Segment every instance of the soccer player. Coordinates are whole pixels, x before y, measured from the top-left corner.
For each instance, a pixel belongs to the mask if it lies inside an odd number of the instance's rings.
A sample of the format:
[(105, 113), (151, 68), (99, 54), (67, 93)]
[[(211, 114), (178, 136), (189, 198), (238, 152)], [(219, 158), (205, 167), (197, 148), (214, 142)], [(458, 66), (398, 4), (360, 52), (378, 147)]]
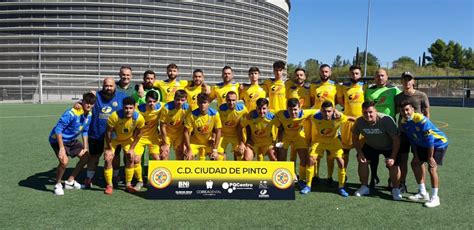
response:
[[(90, 155), (87, 164), (87, 175), (84, 181), (84, 187), (89, 189), (92, 185), (92, 180), (95, 175), (95, 172), (98, 165), (99, 159), (104, 150), (104, 138), (107, 126), (107, 121), (112, 113), (122, 108), (122, 101), (127, 95), (120, 91), (116, 90), (116, 85), (112, 77), (106, 77), (103, 81), (102, 90), (95, 93), (96, 97), (96, 103), (92, 110), (91, 122), (88, 134), (89, 149)], [(119, 154), (121, 150), (117, 148), (115, 153), (113, 177), (118, 178), (120, 161)]]
[[(336, 103), (337, 88), (337, 84), (332, 80), (330, 78), (332, 74), (332, 68), (327, 64), (322, 64), (319, 69), (320, 80), (317, 81), (310, 86), (311, 100), (313, 105), (313, 109), (320, 109), (321, 105), (324, 101), (328, 101), (335, 105)], [(328, 179), (327, 181), (329, 185), (333, 185), (333, 181), (332, 177), (334, 169), (334, 160), (328, 156), (327, 159), (327, 173)], [(320, 161), (318, 161), (315, 167), (315, 177), (316, 177), (314, 181), (317, 183), (319, 179), (319, 175)]]
[[(412, 162), (412, 167), (419, 189), (418, 193), (408, 198), (411, 200), (418, 201), (422, 200), (427, 201), (424, 205), (430, 208), (440, 206), (440, 200), (438, 195), (439, 181), (437, 170), (437, 165), (442, 165), (443, 159), (448, 147), (448, 140), (446, 135), (442, 132), (426, 117), (423, 114), (415, 112), (414, 103), (408, 100), (401, 103), (400, 108), (400, 113), (402, 118), (401, 123), (401, 128), (406, 134), (411, 144), (414, 155)], [(424, 162), (428, 163), (430, 178), (431, 176), (432, 193), (431, 197), (428, 201), (429, 195), (426, 190), (424, 182), (424, 171), (422, 167)]]
[(273, 70), (274, 78), (266, 79), (263, 83), (263, 87), (266, 92), (267, 96), (269, 100), (269, 108), (272, 113), (276, 113), (282, 110), (286, 110), (286, 92), (285, 85), (283, 79), (283, 75), (285, 70), (286, 64), (285, 62), (279, 60), (279, 61), (274, 62), (273, 66)]
[[(72, 173), (65, 183), (65, 189), (80, 189), (81, 185), (74, 179), (84, 167), (87, 162), (89, 154), (88, 137), (88, 131), (92, 116), (91, 111), (95, 104), (96, 96), (92, 93), (85, 93), (83, 96), (82, 105), (81, 109), (72, 108), (65, 111), (49, 135), (49, 142), (54, 151), (59, 162), (56, 172), (56, 183), (54, 191), (55, 195), (64, 195), (63, 187), (61, 181), (69, 161), (68, 156), (73, 157), (79, 157), (80, 159)], [(80, 142), (76, 139), (80, 133), (82, 135), (83, 143)]]
[(204, 75), (203, 70), (199, 69), (195, 69), (193, 72), (192, 78), (192, 82), (185, 87), (185, 91), (187, 92), (187, 102), (190, 106), (192, 110), (198, 108), (197, 99), (197, 95), (202, 92), (204, 92), (208, 94), (210, 94), (210, 86), (206, 85), (204, 82)]
[(242, 128), (248, 129), (247, 133), (249, 133), (246, 140), (246, 144), (249, 149), (248, 157), (252, 160), (254, 155), (257, 155), (257, 161), (263, 161), (265, 155), (268, 155), (271, 161), (277, 161), (277, 154), (276, 156), (274, 141), (276, 138), (273, 137), (273, 130), (280, 126), (280, 123), (278, 119), (273, 113), (269, 111), (269, 101), (265, 98), (261, 98), (256, 101), (257, 106), (257, 110), (252, 110), (249, 114), (242, 119), (241, 124)]
[(154, 87), (159, 89), (161, 93), (162, 98), (162, 102), (166, 103), (171, 102), (174, 100), (174, 96), (177, 90), (181, 90), (185, 88), (188, 84), (189, 82), (185, 80), (177, 80), (177, 78), (179, 74), (179, 70), (177, 65), (173, 63), (171, 63), (166, 67), (167, 75), (168, 79), (164, 80), (155, 81), (154, 86)]
[(237, 102), (237, 93), (233, 91), (229, 91), (226, 95), (226, 103), (218, 107), (218, 111), (222, 124), (221, 137), (219, 146), (218, 150), (220, 155), (226, 155), (225, 150), (230, 143), (234, 153), (234, 160), (252, 160), (244, 155), (246, 148), (240, 123), (242, 117), (246, 116), (248, 112), (246, 108), (242, 102)]
[[(398, 153), (400, 141), (398, 135), (398, 130), (394, 120), (389, 116), (382, 113), (378, 113), (374, 102), (369, 101), (362, 104), (362, 110), (363, 116), (356, 120), (352, 131), (353, 135), (352, 139), (357, 152), (359, 179), (360, 177), (361, 186), (355, 193), (356, 196), (362, 196), (367, 195), (371, 192), (368, 186), (368, 165), (373, 160), (378, 158), (380, 153), (384, 155), (386, 165), (389, 170), (390, 179), (392, 184), (392, 196), (394, 200), (401, 200), (402, 198), (399, 187), (399, 183), (400, 173), (398, 165), (399, 160)], [(359, 135), (363, 135), (365, 142), (362, 146)]]
[(104, 175), (106, 182), (106, 188), (104, 194), (111, 195), (113, 191), (112, 176), (112, 163), (116, 146), (121, 145), (125, 153), (126, 162), (125, 167), (125, 178), (126, 188), (128, 192), (136, 192), (135, 188), (131, 185), (134, 173), (134, 159), (136, 158), (134, 150), (142, 134), (142, 129), (145, 124), (144, 118), (135, 110), (135, 100), (131, 97), (127, 97), (123, 99), (123, 109), (116, 111), (108, 118), (107, 125), (107, 129), (105, 137), (104, 157), (105, 161), (104, 166)]
[(248, 110), (249, 111), (256, 109), (256, 101), (260, 98), (266, 98), (266, 93), (264, 89), (260, 86), (258, 82), (260, 77), (260, 71), (258, 67), (251, 67), (248, 72), (248, 76), (250, 81), (250, 84), (242, 84), (241, 86), (240, 99), (244, 100), (245, 106)]
[(169, 102), (164, 105), (160, 113), (159, 122), (160, 120), (161, 144), (161, 154), (165, 155), (169, 155), (169, 149), (171, 145), (174, 149), (177, 160), (183, 160), (184, 158), (183, 134), (184, 130), (184, 121), (186, 116), (189, 111), (189, 104), (187, 104), (187, 94), (185, 90), (177, 90), (174, 96), (174, 101)]
[(350, 76), (350, 81), (345, 82), (338, 86), (338, 90), (337, 97), (338, 104), (343, 105), (344, 109), (344, 113), (349, 119), (341, 125), (341, 139), (343, 151), (344, 165), (346, 170), (349, 162), (349, 155), (350, 151), (353, 147), (352, 134), (352, 129), (354, 122), (358, 117), (362, 116), (362, 104), (364, 101), (364, 92), (367, 87), (365, 83), (360, 81), (361, 75), (361, 68), (358, 66), (352, 66), (349, 68)]
[[(396, 113), (399, 113), (401, 104), (404, 101), (410, 101), (414, 108), (416, 113), (422, 113), (425, 117), (430, 118), (430, 106), (428, 97), (425, 93), (414, 88), (415, 84), (415, 80), (413, 74), (409, 72), (404, 72), (401, 76), (401, 82), (403, 86), (403, 92), (402, 92), (395, 96)], [(399, 153), (401, 161), (400, 162), (401, 179), (400, 186), (402, 193), (407, 192), (406, 182), (405, 184), (408, 169), (407, 165), (411, 145), (407, 136), (405, 132), (401, 129), (399, 134), (400, 138), (400, 148)], [(398, 120), (400, 128), (400, 122), (402, 118), (401, 113)], [(426, 170), (423, 164), (421, 169)]]
[[(310, 85), (306, 83), (306, 71), (301, 68), (296, 68), (294, 72), (294, 79), (285, 81), (286, 95), (287, 99), (292, 98), (298, 98), (301, 109), (310, 109), (311, 105), (310, 94)], [(309, 119), (305, 120), (303, 125), (305, 134), (306, 143), (309, 145), (311, 142), (311, 123)], [(290, 161), (294, 162), (296, 167), (297, 154), (293, 146), (290, 155)]]
[(168, 155), (165, 153), (160, 154), (160, 144), (161, 140), (160, 136), (158, 132), (158, 126), (159, 114), (162, 108), (162, 105), (159, 101), (159, 94), (155, 91), (151, 90), (147, 92), (146, 97), (146, 104), (137, 105), (137, 109), (140, 114), (144, 118), (145, 124), (142, 130), (143, 134), (134, 149), (135, 154), (134, 163), (134, 174), (137, 180), (137, 182), (134, 189), (138, 191), (143, 187), (142, 167), (141, 161), (146, 147), (148, 147), (148, 151), (153, 160), (168, 160)]
[(234, 77), (232, 68), (229, 66), (224, 66), (222, 70), (222, 76), (223, 82), (217, 84), (212, 87), (210, 96), (212, 100), (217, 99), (217, 106), (219, 106), (225, 103), (226, 94), (230, 91), (234, 91), (234, 92), (238, 93), (239, 85), (239, 83), (234, 82), (233, 79)]
[(306, 168), (308, 156), (307, 145), (305, 138), (305, 133), (303, 129), (305, 121), (309, 119), (315, 112), (314, 110), (302, 110), (300, 106), (299, 100), (296, 98), (290, 98), (287, 102), (287, 110), (278, 112), (277, 117), (281, 125), (279, 129), (280, 136), (282, 136), (283, 150), (278, 154), (285, 154), (285, 155), (277, 157), (280, 159), (286, 159), (286, 154), (290, 145), (299, 156), (300, 160), (299, 170), (299, 174), (300, 178), (305, 178), (306, 172)]
[(135, 89), (132, 85), (131, 80), (133, 76), (132, 72), (132, 68), (129, 66), (122, 66), (119, 71), (119, 74), (120, 80), (116, 82), (115, 83), (117, 87), (117, 90), (124, 93), (128, 96), (132, 96), (135, 91)]
[(151, 70), (148, 70), (144, 72), (143, 77), (143, 81), (142, 85), (144, 92), (143, 96), (140, 96), (141, 93), (137, 90), (134, 92), (132, 96), (137, 103), (139, 105), (144, 104), (146, 103), (146, 99), (145, 94), (150, 91), (154, 91), (158, 92), (158, 102), (162, 101), (160, 100), (161, 98), (160, 91), (154, 89), (153, 87), (156, 77), (155, 73)]
[(187, 150), (185, 157), (186, 160), (194, 160), (196, 155), (199, 155), (199, 160), (205, 160), (208, 153), (210, 160), (225, 160), (225, 155), (221, 155), (218, 151), (219, 141), (221, 137), (221, 130), (222, 126), (219, 114), (216, 110), (209, 107), (211, 101), (209, 95), (205, 93), (201, 93), (197, 95), (198, 104), (198, 108), (187, 114), (185, 121), (184, 134), (185, 143)]
[(331, 101), (326, 101), (321, 104), (321, 110), (313, 115), (311, 119), (312, 135), (312, 144), (307, 167), (306, 184), (300, 192), (302, 194), (308, 194), (311, 190), (311, 181), (313, 177), (315, 165), (323, 157), (325, 152), (329, 152), (328, 158), (332, 161), (336, 159), (338, 166), (338, 194), (344, 197), (348, 197), (348, 193), (344, 189), (346, 171), (341, 141), (338, 137), (338, 131), (340, 127), (348, 118), (343, 114), (337, 113)]

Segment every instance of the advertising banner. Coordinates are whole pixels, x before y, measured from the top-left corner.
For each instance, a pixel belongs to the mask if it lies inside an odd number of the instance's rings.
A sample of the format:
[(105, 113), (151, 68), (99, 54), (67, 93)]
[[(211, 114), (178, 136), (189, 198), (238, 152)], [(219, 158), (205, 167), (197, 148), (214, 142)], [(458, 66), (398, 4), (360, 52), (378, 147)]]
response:
[(246, 199), (269, 200), (295, 200), (295, 191), (294, 184), (295, 176), (293, 162), (225, 161), (150, 161), (148, 173), (148, 192), (147, 197), (150, 199)]

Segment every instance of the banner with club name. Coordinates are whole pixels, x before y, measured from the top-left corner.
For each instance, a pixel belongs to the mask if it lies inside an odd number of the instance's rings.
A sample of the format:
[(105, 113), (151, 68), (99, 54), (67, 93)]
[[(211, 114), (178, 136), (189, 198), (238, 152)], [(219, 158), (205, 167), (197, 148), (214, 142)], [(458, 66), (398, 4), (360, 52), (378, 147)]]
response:
[(295, 176), (293, 162), (223, 161), (150, 161), (148, 173), (148, 190), (147, 195), (149, 199), (245, 199), (268, 200), (295, 200), (295, 191), (294, 184)]

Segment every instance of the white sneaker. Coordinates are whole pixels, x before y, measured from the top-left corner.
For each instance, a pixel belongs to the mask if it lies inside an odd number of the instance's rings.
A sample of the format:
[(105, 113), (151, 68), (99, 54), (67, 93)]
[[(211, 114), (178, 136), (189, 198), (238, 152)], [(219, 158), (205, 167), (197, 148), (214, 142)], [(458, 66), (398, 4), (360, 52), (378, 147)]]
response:
[(81, 184), (80, 184), (75, 180), (71, 181), (73, 182), (65, 181), (65, 188), (68, 189), (81, 189)]
[(417, 194), (409, 196), (409, 200), (416, 201), (429, 201), (429, 194), (427, 193), (417, 193)]
[(429, 201), (424, 204), (425, 207), (432, 208), (436, 207), (440, 205), (440, 201), (439, 197), (432, 197)]
[(400, 192), (400, 189), (398, 188), (393, 188), (392, 190), (392, 194), (393, 200), (398, 201), (402, 200), (402, 196)]
[(370, 189), (366, 186), (364, 185), (360, 187), (354, 194), (354, 195), (359, 197), (361, 196), (365, 196), (370, 194)]
[(141, 190), (143, 186), (143, 182), (137, 182), (135, 186), (134, 187), (135, 190), (140, 191)]
[(64, 195), (64, 192), (62, 184), (59, 183), (55, 185), (54, 194), (59, 196)]

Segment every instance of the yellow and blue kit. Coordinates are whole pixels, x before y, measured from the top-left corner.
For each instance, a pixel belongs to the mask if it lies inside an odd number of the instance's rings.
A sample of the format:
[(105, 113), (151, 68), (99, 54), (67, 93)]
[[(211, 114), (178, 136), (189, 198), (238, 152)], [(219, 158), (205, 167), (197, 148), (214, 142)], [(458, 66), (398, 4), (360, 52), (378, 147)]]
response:
[(161, 102), (167, 103), (172, 101), (174, 100), (174, 96), (177, 90), (183, 89), (187, 86), (189, 82), (186, 80), (172, 80), (172, 81), (168, 79), (164, 80), (154, 81), (154, 87), (159, 89), (161, 93)]
[(319, 109), (321, 108), (321, 104), (325, 101), (329, 101), (334, 105), (335, 105), (337, 92), (337, 86), (335, 82), (331, 80), (328, 80), (324, 82), (320, 80), (310, 85), (310, 87), (311, 97), (314, 98), (314, 102), (313, 107), (315, 109)]
[(237, 132), (241, 132), (241, 130), (237, 130), (239, 126), (241, 120), (248, 112), (246, 108), (242, 102), (237, 102), (234, 109), (231, 111), (226, 103), (219, 106), (218, 110), (222, 124), (221, 138), (218, 151), (223, 154), (228, 144), (232, 144), (234, 149), (239, 145), (239, 141), (238, 137)]
[(213, 99), (217, 99), (217, 105), (219, 106), (225, 103), (226, 101), (226, 96), (229, 91), (232, 91), (236, 93), (238, 99), (239, 97), (239, 90), (240, 84), (238, 83), (232, 82), (228, 84), (224, 85), (224, 83), (222, 82), (217, 84), (212, 87), (210, 97)]
[(166, 130), (167, 136), (165, 141), (168, 145), (172, 145), (175, 149), (183, 143), (184, 120), (186, 116), (189, 111), (189, 104), (185, 103), (179, 108), (175, 106), (174, 100), (165, 104), (162, 109), (160, 113), (159, 119), (160, 123), (166, 124)]
[[(212, 136), (214, 129), (221, 129), (222, 127), (221, 119), (217, 110), (208, 107), (208, 112), (202, 116), (200, 109), (196, 109), (191, 112), (187, 114), (185, 121), (185, 126), (190, 133), (190, 144), (194, 155), (200, 154), (200, 157), (207, 152), (208, 153), (212, 152), (212, 147), (208, 145), (208, 143)], [(203, 158), (200, 159), (203, 160)]]
[(444, 148), (448, 146), (448, 140), (446, 135), (442, 132), (427, 118), (423, 114), (419, 113), (414, 113), (411, 119), (407, 119), (403, 118), (401, 121), (402, 130), (405, 132), (409, 139), (410, 143), (426, 148), (434, 147), (436, 149), (440, 148)]
[(261, 98), (266, 98), (266, 94), (267, 95), (265, 91), (260, 85), (256, 84), (251, 85), (249, 84), (244, 84), (243, 90), (242, 90), (240, 95), (240, 99), (243, 100), (248, 111), (250, 111), (256, 109), (256, 101)]
[(277, 80), (274, 78), (270, 78), (272, 79), (266, 79), (263, 83), (263, 87), (266, 92), (267, 96), (269, 99), (269, 108), (271, 112), (275, 113), (282, 110), (286, 110), (286, 100), (287, 102), (285, 84), (282, 79)]
[(92, 111), (85, 115), (82, 109), (76, 109), (72, 108), (65, 111), (60, 118), (50, 133), (49, 138), (50, 143), (58, 143), (57, 137), (58, 133), (62, 135), (63, 142), (65, 143), (74, 141), (80, 133), (84, 137), (88, 136), (88, 131), (92, 116)]

